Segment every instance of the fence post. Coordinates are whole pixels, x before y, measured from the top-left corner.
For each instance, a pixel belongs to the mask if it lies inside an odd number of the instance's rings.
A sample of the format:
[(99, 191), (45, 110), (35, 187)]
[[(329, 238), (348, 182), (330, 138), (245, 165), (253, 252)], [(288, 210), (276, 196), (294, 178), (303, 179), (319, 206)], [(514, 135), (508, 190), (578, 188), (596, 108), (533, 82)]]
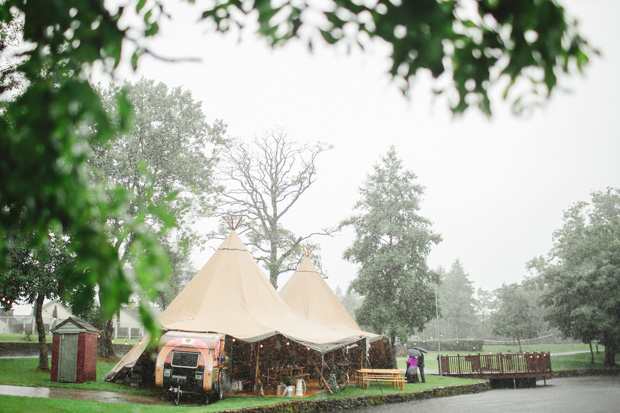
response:
[(498, 354), (500, 369), (500, 373), (502, 373), (503, 375), (504, 369), (502, 355), (502, 353), (500, 353)]

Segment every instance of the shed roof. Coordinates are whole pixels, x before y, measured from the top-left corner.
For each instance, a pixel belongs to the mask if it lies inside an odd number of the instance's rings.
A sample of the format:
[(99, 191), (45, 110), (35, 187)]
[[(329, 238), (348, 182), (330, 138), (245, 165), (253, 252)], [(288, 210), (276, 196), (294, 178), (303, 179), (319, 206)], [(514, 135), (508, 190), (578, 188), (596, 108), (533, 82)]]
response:
[(82, 332), (95, 333), (99, 333), (99, 330), (87, 322), (81, 319), (73, 317), (69, 317), (58, 325), (55, 329), (52, 330), (52, 333), (77, 333)]

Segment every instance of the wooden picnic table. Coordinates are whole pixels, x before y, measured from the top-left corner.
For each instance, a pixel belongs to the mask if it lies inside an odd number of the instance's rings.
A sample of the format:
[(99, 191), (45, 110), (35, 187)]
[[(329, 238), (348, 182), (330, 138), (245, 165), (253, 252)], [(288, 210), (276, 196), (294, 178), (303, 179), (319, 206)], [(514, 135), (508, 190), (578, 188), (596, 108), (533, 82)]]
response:
[(358, 384), (360, 387), (369, 388), (370, 382), (376, 381), (377, 382), (391, 382), (393, 387), (404, 391), (404, 385), (406, 378), (402, 375), (404, 370), (396, 369), (360, 369), (356, 371), (358, 375)]

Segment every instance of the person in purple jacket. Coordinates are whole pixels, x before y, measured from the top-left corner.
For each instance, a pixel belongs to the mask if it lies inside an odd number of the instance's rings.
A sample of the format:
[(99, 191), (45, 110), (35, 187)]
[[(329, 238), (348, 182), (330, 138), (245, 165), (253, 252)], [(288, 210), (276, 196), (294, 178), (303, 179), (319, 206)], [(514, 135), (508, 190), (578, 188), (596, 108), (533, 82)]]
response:
[(417, 358), (411, 356), (406, 360), (407, 368), (406, 372), (407, 382), (410, 383), (416, 383), (420, 380), (418, 380), (418, 375), (417, 370), (418, 362)]

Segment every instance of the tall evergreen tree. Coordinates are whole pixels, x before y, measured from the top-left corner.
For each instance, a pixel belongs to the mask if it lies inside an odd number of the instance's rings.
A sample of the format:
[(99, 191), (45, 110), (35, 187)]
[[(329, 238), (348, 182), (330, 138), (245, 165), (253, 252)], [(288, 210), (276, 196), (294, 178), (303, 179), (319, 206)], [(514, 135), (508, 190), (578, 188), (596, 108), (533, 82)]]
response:
[(490, 328), (488, 323), (490, 315), (491, 310), (493, 306), (494, 298), (493, 293), (485, 290), (479, 287), (476, 293), (475, 306), (475, 312), (477, 317), (480, 324), (478, 328), (479, 332), (478, 337), (481, 338), (486, 338), (489, 332), (490, 332)]
[(460, 261), (457, 259), (452, 265), (450, 271), (444, 273), (441, 283), (440, 292), (440, 304), (442, 313), (442, 317), (445, 322), (443, 330), (444, 337), (459, 338), (470, 338), (476, 321), (474, 291), (472, 284)]
[(391, 147), (367, 178), (360, 190), (361, 197), (353, 207), (358, 213), (343, 221), (341, 227), (351, 226), (355, 232), (355, 240), (344, 253), (344, 258), (359, 265), (357, 275), (348, 289), (366, 297), (356, 312), (356, 318), (361, 327), (367, 328), (376, 333), (387, 335), (394, 343), (397, 337), (406, 338), (417, 329), (422, 330), (427, 322), (435, 316), (434, 284), (438, 281), (436, 275), (428, 269), (427, 261), (432, 245), (440, 242), (441, 237), (432, 231), (430, 221), (419, 214), (423, 187), (416, 182), (417, 178), (414, 173), (405, 169), (402, 162), (397, 156), (395, 148)]
[(541, 318), (538, 311), (526, 289), (522, 285), (516, 284), (504, 285), (496, 291), (498, 310), (492, 314), (490, 320), (492, 330), (495, 334), (517, 340), (520, 352), (522, 351), (521, 344), (521, 339), (535, 338), (541, 328)]
[(351, 291), (347, 291), (344, 295), (340, 287), (336, 287), (335, 294), (340, 302), (347, 311), (352, 318), (355, 318), (355, 312), (359, 307), (364, 299), (358, 295)]

